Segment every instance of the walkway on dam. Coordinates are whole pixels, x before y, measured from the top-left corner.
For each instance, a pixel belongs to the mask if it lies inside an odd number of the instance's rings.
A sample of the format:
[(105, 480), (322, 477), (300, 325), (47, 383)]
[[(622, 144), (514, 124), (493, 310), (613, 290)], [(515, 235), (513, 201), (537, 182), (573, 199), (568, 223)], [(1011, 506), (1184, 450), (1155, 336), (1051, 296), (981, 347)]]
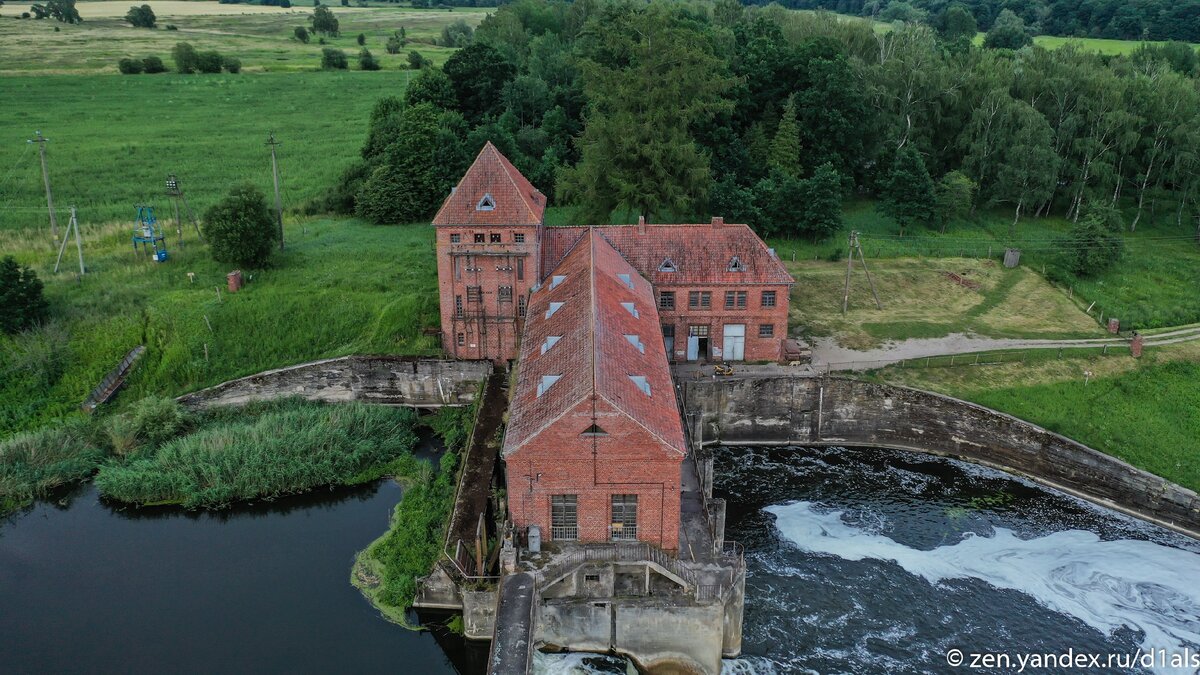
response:
[(501, 581), (488, 666), (488, 675), (528, 675), (532, 665), (533, 606), (536, 587), (534, 577), (529, 573), (523, 572), (504, 577)]

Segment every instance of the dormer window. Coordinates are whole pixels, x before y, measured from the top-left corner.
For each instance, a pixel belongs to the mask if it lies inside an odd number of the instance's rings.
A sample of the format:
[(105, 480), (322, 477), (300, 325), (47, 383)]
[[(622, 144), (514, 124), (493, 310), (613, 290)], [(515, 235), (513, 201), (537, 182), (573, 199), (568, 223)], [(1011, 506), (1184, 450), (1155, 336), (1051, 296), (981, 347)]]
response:
[(608, 434), (601, 428), (596, 424), (594, 423), (586, 429), (580, 434), (583, 436), (607, 436)]
[(634, 288), (631, 275), (623, 273), (617, 275), (618, 279), (623, 283), (630, 289), (633, 290)]
[(547, 309), (545, 317), (548, 319), (552, 317), (556, 312), (564, 306), (565, 302), (551, 302), (548, 309)]
[(551, 290), (555, 288), (565, 280), (565, 275), (553, 275), (551, 278), (551, 283), (549, 287)]
[(560, 340), (561, 340), (561, 336), (547, 336), (545, 340), (541, 346), (541, 354), (545, 354), (550, 349)]
[(668, 257), (662, 261), (658, 268), (658, 272), (667, 272), (672, 273), (677, 271), (677, 268), (673, 261)]
[(645, 353), (645, 347), (638, 335), (632, 335), (626, 334), (624, 337), (636, 348), (642, 353)]
[(639, 313), (635, 306), (633, 302), (624, 302), (620, 304), (635, 318), (640, 318)]
[(478, 211), (491, 211), (495, 209), (495, 202), (489, 192), (483, 196), (477, 204), (476, 209)]
[(727, 269), (730, 272), (746, 272), (746, 265), (740, 261), (739, 257), (735, 255), (730, 260)]
[(546, 375), (542, 377), (537, 390), (537, 396), (540, 397), (555, 383), (563, 376), (559, 375)]
[(650, 396), (651, 392), (650, 385), (646, 377), (641, 375), (630, 375), (629, 378), (645, 395)]

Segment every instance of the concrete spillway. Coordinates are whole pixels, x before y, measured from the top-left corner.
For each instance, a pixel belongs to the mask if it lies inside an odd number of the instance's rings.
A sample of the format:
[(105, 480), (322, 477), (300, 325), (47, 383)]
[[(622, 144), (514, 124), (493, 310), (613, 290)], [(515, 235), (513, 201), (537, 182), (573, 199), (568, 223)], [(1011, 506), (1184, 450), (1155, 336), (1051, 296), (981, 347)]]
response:
[(533, 642), (533, 614), (535, 590), (535, 579), (528, 572), (503, 577), (499, 589), (495, 626), (487, 671), (491, 675), (527, 675), (532, 664)]

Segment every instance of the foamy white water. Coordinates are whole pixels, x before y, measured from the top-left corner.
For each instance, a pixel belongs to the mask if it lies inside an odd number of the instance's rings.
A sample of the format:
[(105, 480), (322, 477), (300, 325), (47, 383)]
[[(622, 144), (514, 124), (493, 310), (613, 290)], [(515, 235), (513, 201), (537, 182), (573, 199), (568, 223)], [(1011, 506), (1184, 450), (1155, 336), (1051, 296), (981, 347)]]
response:
[(974, 578), (998, 588), (1020, 591), (1052, 610), (1072, 616), (1108, 635), (1123, 625), (1144, 632), (1143, 648), (1181, 652), (1189, 646), (1194, 654), (1200, 643), (1200, 554), (1141, 540), (1104, 541), (1091, 531), (1069, 530), (1030, 539), (1017, 538), (1012, 530), (996, 527), (994, 537), (968, 535), (955, 544), (924, 550), (908, 547), (876, 532), (844, 524), (841, 511), (819, 512), (813, 503), (800, 501), (765, 508), (776, 517), (776, 526), (784, 538), (802, 550), (852, 560), (872, 559), (893, 561), (910, 573), (935, 584), (947, 579)]

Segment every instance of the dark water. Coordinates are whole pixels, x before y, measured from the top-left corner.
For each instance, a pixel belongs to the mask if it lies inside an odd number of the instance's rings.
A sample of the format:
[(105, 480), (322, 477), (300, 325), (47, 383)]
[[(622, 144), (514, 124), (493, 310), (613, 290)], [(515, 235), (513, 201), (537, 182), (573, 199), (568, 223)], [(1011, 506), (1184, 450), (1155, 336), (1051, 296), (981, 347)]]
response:
[(384, 620), (348, 581), (354, 554), (385, 531), (391, 511), (402, 495), (400, 487), (388, 480), (373, 486), (319, 493), (220, 512), (185, 512), (178, 509), (120, 510), (101, 504), (92, 486), (81, 488), (63, 504), (41, 503), (0, 526), (0, 673), (327, 672), (454, 673), (449, 653), (458, 661), (471, 658), (457, 645), (444, 652), (431, 632), (411, 632)]
[[(727, 663), (726, 672), (809, 672), (892, 673), (967, 672), (947, 666), (947, 651), (1011, 653), (1083, 651), (1107, 654), (1153, 648), (1182, 653), (1200, 648), (1200, 546), (1192, 540), (988, 469), (913, 453), (862, 449), (768, 449), (730, 448), (717, 455), (717, 494), (729, 500), (727, 536), (746, 545), (748, 568), (743, 658)], [(1195, 666), (1177, 670), (1153, 668), (1160, 672), (1197, 672)], [(1073, 672), (1054, 668), (1038, 672)]]

